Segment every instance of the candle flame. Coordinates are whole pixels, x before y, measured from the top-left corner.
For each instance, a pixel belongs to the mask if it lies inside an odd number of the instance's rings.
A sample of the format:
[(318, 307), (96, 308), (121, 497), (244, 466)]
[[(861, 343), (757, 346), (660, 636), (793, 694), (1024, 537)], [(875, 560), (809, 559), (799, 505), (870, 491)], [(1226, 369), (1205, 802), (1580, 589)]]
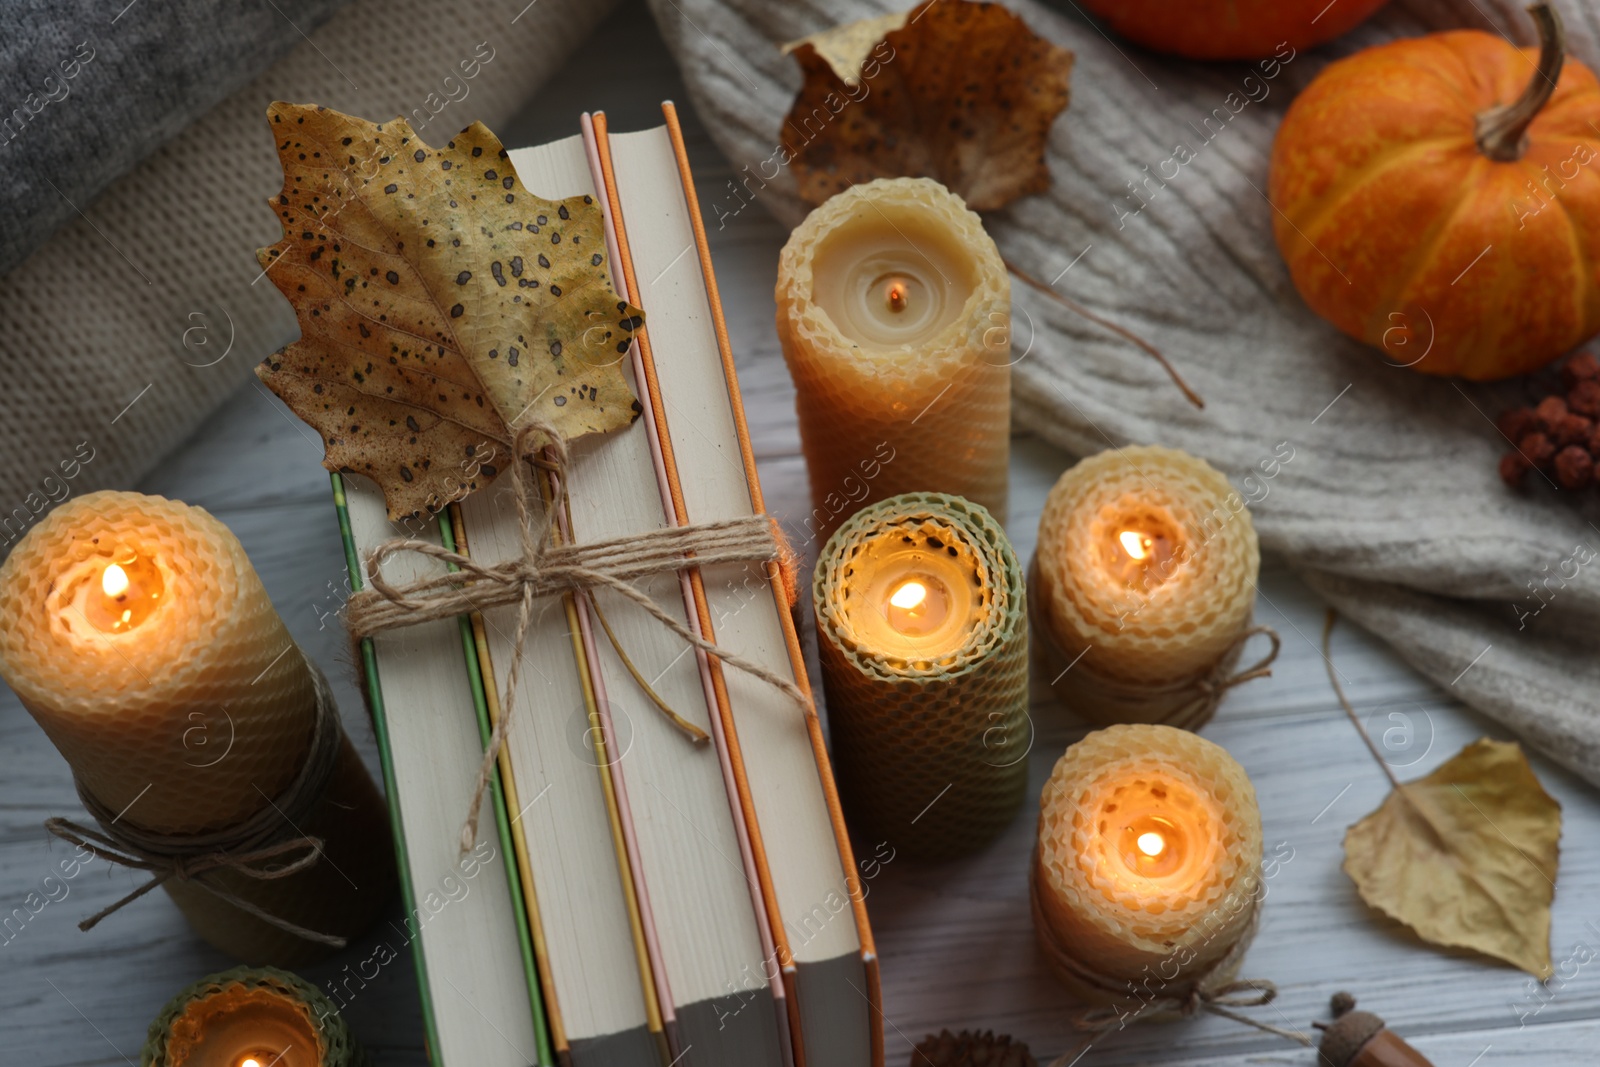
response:
[(119, 597), (128, 591), (130, 582), (126, 573), (120, 565), (112, 563), (104, 571), (102, 575), (102, 588), (105, 595), (111, 598)]
[(1118, 538), (1122, 548), (1129, 557), (1135, 560), (1144, 560), (1148, 555), (1152, 539), (1135, 531), (1128, 530), (1120, 533)]
[(1164, 838), (1157, 832), (1151, 831), (1140, 834), (1136, 843), (1140, 851), (1148, 857), (1158, 857), (1166, 847)]
[(903, 282), (897, 280), (890, 283), (886, 289), (886, 298), (889, 309), (895, 312), (901, 312), (907, 309), (909, 298), (909, 287)]
[(894, 607), (904, 610), (914, 609), (923, 604), (927, 597), (927, 588), (920, 582), (911, 580), (903, 583), (895, 589), (890, 598), (890, 604)]
[(253, 1056), (249, 1056), (239, 1062), (238, 1067), (261, 1067), (260, 1061)]

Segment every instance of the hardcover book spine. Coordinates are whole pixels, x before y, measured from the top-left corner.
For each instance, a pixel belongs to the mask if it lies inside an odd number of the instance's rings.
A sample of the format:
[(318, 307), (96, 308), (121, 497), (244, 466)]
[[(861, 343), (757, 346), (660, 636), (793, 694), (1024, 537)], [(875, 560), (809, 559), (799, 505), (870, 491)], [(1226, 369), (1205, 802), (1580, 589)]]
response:
[[(721, 686), (720, 666), (714, 666), (702, 650), (694, 650), (738, 840), (746, 880), (752, 888), (752, 901), (764, 959), (782, 959), (784, 951), (775, 942), (769, 911), (760, 891), (759, 843), (753, 840), (755, 831), (749, 817), (736, 755), (730, 752), (730, 736), (722, 710), (728, 704)], [(647, 434), (664, 510), (674, 525), (685, 526), (685, 507), (676, 480), (676, 470), (665, 422), (646, 325), (637, 332), (630, 352), (645, 408)], [(585, 144), (596, 172), (596, 185), (604, 191), (601, 201), (608, 247), (613, 262), (622, 266), (614, 281), (623, 300), (639, 292), (617, 196), (615, 175), (612, 168), (604, 113), (583, 116)], [(711, 632), (698, 570), (689, 569), (679, 573), (689, 628), (700, 637)], [(772, 984), (786, 1064), (793, 1061), (793, 1007), (784, 985)]]
[[(729, 763), (731, 795), (744, 825), (761, 898), (756, 905), (782, 971), (786, 1022), (797, 1063), (805, 1063), (793, 964), (740, 749), (721, 665), (710, 664), (716, 700), (714, 720)], [(688, 209), (715, 330), (728, 396), (735, 422), (747, 484), (756, 514), (764, 511), (753, 454), (704, 229), (674, 104), (665, 102), (663, 111)], [(819, 722), (813, 714), (807, 720), (808, 734), (818, 767), (836, 847), (840, 855), (860, 943), (870, 1005), (872, 1063), (883, 1067), (881, 981), (862, 893)], [(643, 375), (639, 379), (656, 400), (653, 410), (673, 506), (679, 522), (693, 521), (684, 505), (679, 472), (673, 454), (655, 364), (648, 344), (648, 325), (640, 339)], [(778, 564), (769, 565), (767, 579), (795, 680), (809, 694), (805, 664)], [(605, 180), (606, 200), (618, 231), (623, 275), (632, 291), (637, 289), (608, 148), (604, 115), (593, 117)], [(715, 640), (710, 609), (698, 569), (690, 572), (698, 630), (709, 640)]]
[[(708, 300), (738, 436), (747, 484), (756, 513), (765, 513), (754, 452), (744, 412), (732, 350), (710, 256), (710, 250), (675, 104), (668, 100), (661, 105), (677, 162), (707, 289)], [(807, 723), (836, 842), (840, 852), (866, 972), (874, 1067), (884, 1067), (884, 1046), (881, 978), (877, 955), (864, 902), (864, 896), (819, 720), (812, 714)], [(778, 564), (773, 564), (768, 578), (797, 684), (810, 696), (810, 688), (802, 649)], [(769, 880), (763, 883), (772, 908), (777, 908)]]
[[(707, 289), (709, 305), (738, 437), (748, 487), (756, 514), (766, 512), (726, 324), (710, 256), (710, 250), (675, 105), (668, 100), (661, 105), (679, 168), (680, 180), (687, 203)], [(880, 972), (862, 890), (819, 719), (814, 715), (808, 718), (807, 725), (842, 862), (865, 967), (871, 1013), (873, 1060), (875, 1067), (884, 1067)], [(796, 681), (810, 698), (810, 687), (803, 655), (779, 563), (772, 564), (768, 579)], [(769, 877), (766, 889), (771, 908), (777, 908)]]
[[(523, 880), (517, 864), (499, 772), (490, 781), (490, 805), (496, 818), (496, 831), (515, 913), (519, 918), (516, 933), (529, 995), (529, 1007), (536, 1044), (536, 1067), (556, 1067), (534, 951), (534, 939), (525, 919), (527, 912), (522, 899)], [(409, 845), (400, 803), (401, 790), (408, 787), (398, 780), (380, 676), (380, 661), (371, 637), (359, 642), (359, 655), (381, 763), (406, 913), (419, 914), (418, 897), (409, 862)], [(470, 1067), (464, 1064), (446, 1063), (441, 1048), (435, 1005), (435, 991), (421, 937), (413, 937), (410, 942), (417, 979), (427, 1048), (433, 1067)], [(485, 689), (477, 655), (477, 642), (469, 618), (459, 619), (461, 643), (481, 742), (486, 744), (491, 727)], [(343, 478), (335, 472), (330, 477), (351, 592), (360, 591), (364, 585), (360, 549), (353, 532)], [(447, 550), (455, 547), (454, 532), (447, 516), (440, 516), (438, 530), (441, 542)]]

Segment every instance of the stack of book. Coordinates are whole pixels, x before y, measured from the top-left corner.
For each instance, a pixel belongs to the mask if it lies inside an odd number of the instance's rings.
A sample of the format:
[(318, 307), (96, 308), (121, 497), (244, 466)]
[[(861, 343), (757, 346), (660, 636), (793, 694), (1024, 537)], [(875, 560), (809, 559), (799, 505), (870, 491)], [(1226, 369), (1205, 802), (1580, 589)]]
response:
[[(387, 632), (362, 644), (406, 894), (407, 920), (399, 935), (416, 959), (432, 1060), (436, 1067), (789, 1067), (882, 1067), (877, 960), (819, 726), (776, 687), (704, 657), (630, 600), (605, 592), (539, 604), (522, 648), (515, 712), (474, 850), (461, 854), (458, 828), (517, 653), (515, 607)], [(590, 195), (603, 207), (617, 291), (645, 311), (648, 322), (623, 360), (644, 412), (628, 429), (575, 441), (560, 531), (577, 542), (762, 513), (763, 506), (714, 277), (675, 112), (667, 103), (663, 128), (611, 135), (602, 116), (584, 117), (581, 135), (509, 154), (523, 184), (545, 199)], [(778, 566), (750, 563), (659, 574), (638, 587), (706, 638), (806, 687), (805, 669)], [(499, 487), (470, 496), (422, 534), (492, 565), (520, 553), (515, 504)], [(380, 491), (362, 478), (333, 477), (353, 585), (360, 589), (364, 554), (382, 541), (414, 533), (389, 523)], [(713, 738), (696, 747), (652, 706), (633, 670), (668, 704)], [(401, 581), (428, 576), (435, 561), (411, 557), (385, 564), (386, 575)]]

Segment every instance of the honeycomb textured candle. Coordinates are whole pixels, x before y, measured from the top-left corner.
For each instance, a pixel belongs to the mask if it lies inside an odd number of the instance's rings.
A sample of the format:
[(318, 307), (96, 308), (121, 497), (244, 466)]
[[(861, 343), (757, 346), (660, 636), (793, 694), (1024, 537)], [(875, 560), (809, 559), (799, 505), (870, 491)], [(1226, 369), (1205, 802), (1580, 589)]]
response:
[[(1018, 562), (1002, 530), (986, 510), (963, 499), (940, 494), (904, 494), (865, 508), (837, 530), (820, 555), (813, 586), (821, 663), (837, 773), (847, 808), (874, 837), (910, 853), (925, 856), (956, 854), (986, 844), (1013, 819), (1025, 795), (1029, 740), (1025, 587)], [(888, 593), (914, 580), (918, 589), (939, 584), (953, 614), (947, 626), (919, 637), (900, 638), (886, 626)]]
[(371, 1067), (371, 1057), (354, 1038), (335, 1005), (320, 989), (294, 974), (273, 968), (239, 967), (198, 980), (173, 997), (149, 1026), (141, 1061), (144, 1067), (235, 1067), (253, 1056), (265, 1067)]
[(1049, 493), (1041, 516), (1034, 566), (1035, 610), (1046, 631), (1040, 647), (1049, 647), (1061, 665), (1046, 668), (1058, 693), (1084, 715), (1105, 723), (1121, 718), (1117, 707), (1101, 707), (1091, 684), (1076, 690), (1076, 683), (1098, 677), (1137, 687), (1160, 687), (1207, 673), (1232, 652), (1250, 621), (1259, 569), (1259, 546), (1248, 509), (1223, 475), (1202, 460), (1173, 449), (1145, 445), (1091, 455), (1064, 473)]
[(797, 412), (812, 486), (814, 530), (822, 540), (856, 508), (910, 490), (946, 492), (978, 502), (1003, 522), (1006, 513), (1010, 396), (1009, 278), (995, 245), (961, 199), (930, 179), (902, 178), (857, 185), (822, 204), (792, 233), (781, 255), (776, 291), (778, 335), (797, 390)]
[[(259, 808), (291, 781), (307, 754), (315, 712), (314, 684), (307, 663), (296, 648), (235, 536), (206, 511), (157, 497), (108, 490), (64, 503), (23, 538), (0, 569), (0, 671), (67, 760), (84, 787), (104, 805), (143, 829), (185, 834), (232, 824)], [(139, 617), (124, 626), (97, 606), (114, 587), (106, 573), (114, 563), (145, 592)]]
[[(1260, 887), (1261, 828), (1254, 790), (1243, 769), (1219, 746), (1187, 731), (1159, 725), (1127, 724), (1096, 731), (1068, 749), (1055, 766), (1042, 794), (1036, 868), (1039, 933), (1093, 970), (1112, 979), (1136, 979), (1152, 972), (1172, 982), (1179, 973), (1193, 979), (1224, 958), (1250, 927)], [(1106, 999), (1063, 975), (1081, 996), (1093, 1002)]]

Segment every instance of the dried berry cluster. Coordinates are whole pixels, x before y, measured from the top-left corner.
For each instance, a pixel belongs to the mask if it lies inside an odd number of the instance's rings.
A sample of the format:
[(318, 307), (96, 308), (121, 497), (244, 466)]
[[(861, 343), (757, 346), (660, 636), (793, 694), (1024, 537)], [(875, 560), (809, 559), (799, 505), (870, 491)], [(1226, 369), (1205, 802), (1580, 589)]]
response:
[(1502, 479), (1513, 488), (1521, 488), (1528, 473), (1535, 468), (1544, 472), (1565, 489), (1580, 489), (1599, 483), (1600, 451), (1600, 360), (1586, 351), (1573, 356), (1560, 368), (1562, 391), (1543, 397), (1535, 406), (1514, 408), (1501, 416), (1496, 426), (1516, 448), (1501, 458), (1499, 469)]

